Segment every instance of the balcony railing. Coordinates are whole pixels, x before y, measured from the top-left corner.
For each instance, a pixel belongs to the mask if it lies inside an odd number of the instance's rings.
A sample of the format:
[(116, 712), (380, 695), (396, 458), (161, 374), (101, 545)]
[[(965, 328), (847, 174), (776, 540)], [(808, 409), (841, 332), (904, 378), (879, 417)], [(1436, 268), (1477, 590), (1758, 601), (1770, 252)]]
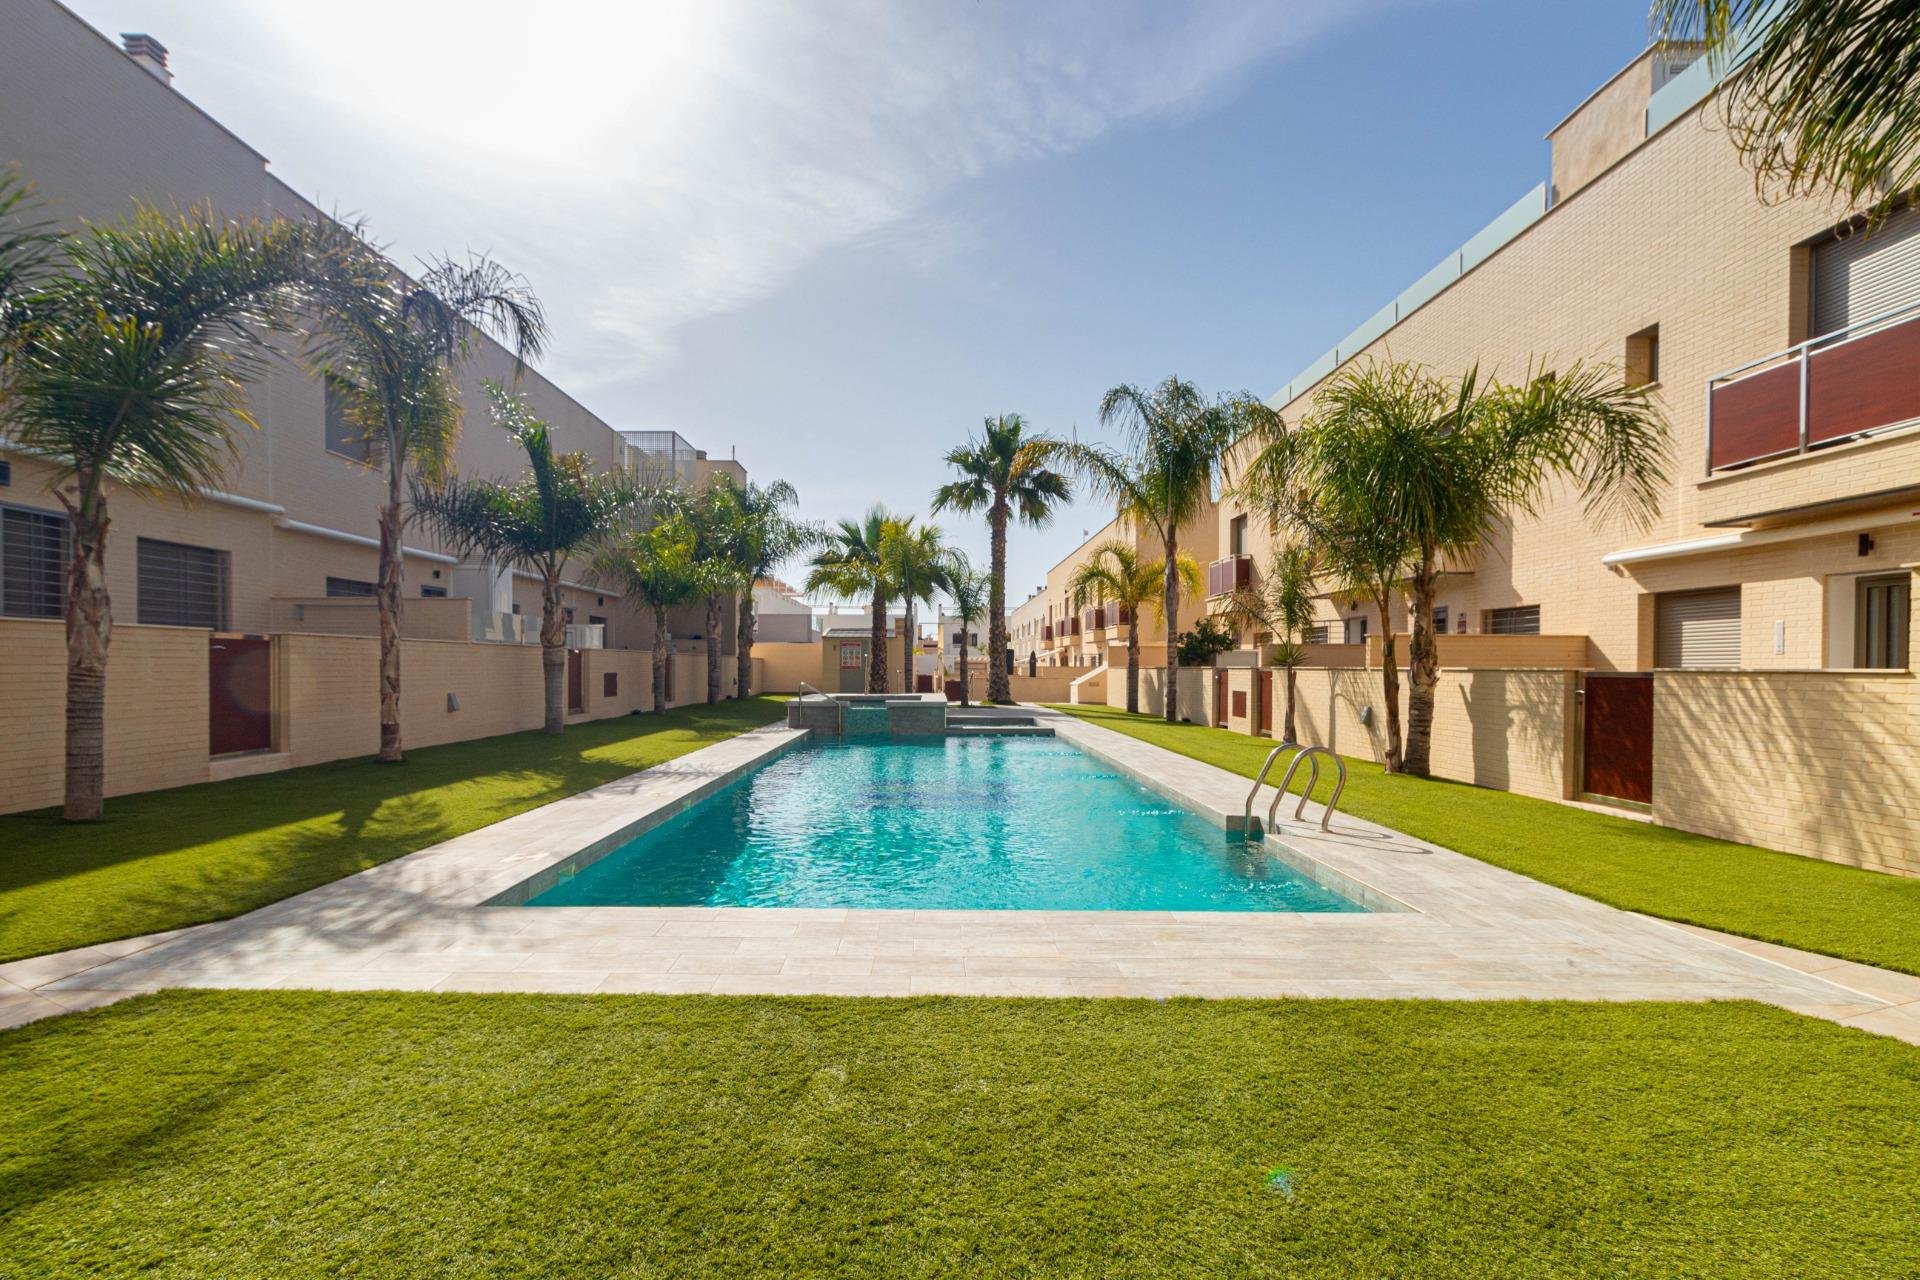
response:
[(1796, 455), (1920, 419), (1920, 380), (1913, 372), (1920, 364), (1920, 304), (1912, 304), (1734, 368), (1709, 380), (1707, 398), (1706, 464), (1708, 474), (1782, 456)]
[(1207, 571), (1207, 593), (1209, 597), (1227, 595), (1251, 585), (1252, 557), (1245, 555), (1237, 555), (1210, 562)]

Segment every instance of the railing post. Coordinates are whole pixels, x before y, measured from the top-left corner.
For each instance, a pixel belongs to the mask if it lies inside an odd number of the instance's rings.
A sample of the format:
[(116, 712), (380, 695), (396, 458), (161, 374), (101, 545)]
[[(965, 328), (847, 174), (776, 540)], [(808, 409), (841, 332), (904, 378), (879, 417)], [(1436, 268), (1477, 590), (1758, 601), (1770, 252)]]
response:
[(1705, 475), (1711, 476), (1713, 471), (1713, 402), (1715, 379), (1709, 378), (1706, 385), (1705, 402)]

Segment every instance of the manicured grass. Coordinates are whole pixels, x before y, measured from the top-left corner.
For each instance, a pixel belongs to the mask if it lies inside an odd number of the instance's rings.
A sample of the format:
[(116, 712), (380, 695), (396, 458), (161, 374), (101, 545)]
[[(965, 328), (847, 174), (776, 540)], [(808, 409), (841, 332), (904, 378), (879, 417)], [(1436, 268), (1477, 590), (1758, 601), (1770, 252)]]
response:
[[(0, 1034), (0, 1273), (11, 1275), (695, 1276), (1226, 1275), (1472, 1276), (1891, 1275), (1920, 1271), (1920, 1050), (1755, 1004), (895, 1000), (175, 992)], [(1267, 1184), (1275, 1166), (1292, 1168), (1293, 1199)]]
[(554, 738), (535, 731), (409, 751), (406, 763), (389, 767), (364, 758), (219, 783), (109, 799), (100, 824), (64, 824), (55, 810), (0, 817), (0, 962), (233, 916), (779, 719), (784, 700), (759, 698), (579, 724)]
[[(1875, 873), (1468, 785), (1388, 774), (1375, 763), (1348, 758), (1349, 781), (1341, 809), (1428, 841), (1618, 907), (1920, 975), (1920, 880)], [(1088, 706), (1058, 706), (1059, 710), (1249, 778), (1255, 777), (1273, 742), (1222, 730)], [(1331, 780), (1323, 780), (1318, 799), (1330, 792)]]

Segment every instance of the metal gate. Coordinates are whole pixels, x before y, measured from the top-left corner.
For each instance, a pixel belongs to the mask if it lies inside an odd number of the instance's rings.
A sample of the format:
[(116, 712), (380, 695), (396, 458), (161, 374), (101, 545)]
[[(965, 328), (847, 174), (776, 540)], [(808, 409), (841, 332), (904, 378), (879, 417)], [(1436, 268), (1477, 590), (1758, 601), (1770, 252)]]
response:
[(211, 756), (272, 749), (271, 641), (263, 637), (215, 635), (209, 641), (209, 749)]
[(1586, 793), (1644, 804), (1652, 802), (1653, 676), (1646, 673), (1587, 673), (1584, 684), (1582, 747), (1582, 790)]

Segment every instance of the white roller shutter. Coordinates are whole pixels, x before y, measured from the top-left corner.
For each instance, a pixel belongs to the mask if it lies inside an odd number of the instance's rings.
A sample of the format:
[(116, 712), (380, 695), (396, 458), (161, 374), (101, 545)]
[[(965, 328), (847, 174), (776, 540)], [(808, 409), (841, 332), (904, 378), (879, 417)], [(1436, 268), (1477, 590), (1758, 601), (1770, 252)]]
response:
[(1740, 666), (1740, 588), (1736, 587), (1662, 594), (1656, 600), (1657, 635), (1656, 666), (1663, 668), (1734, 668)]
[(1811, 335), (1820, 337), (1920, 300), (1920, 209), (1909, 207), (1889, 217), (1869, 233), (1859, 232), (1816, 246), (1813, 251), (1812, 282), (1813, 308)]

